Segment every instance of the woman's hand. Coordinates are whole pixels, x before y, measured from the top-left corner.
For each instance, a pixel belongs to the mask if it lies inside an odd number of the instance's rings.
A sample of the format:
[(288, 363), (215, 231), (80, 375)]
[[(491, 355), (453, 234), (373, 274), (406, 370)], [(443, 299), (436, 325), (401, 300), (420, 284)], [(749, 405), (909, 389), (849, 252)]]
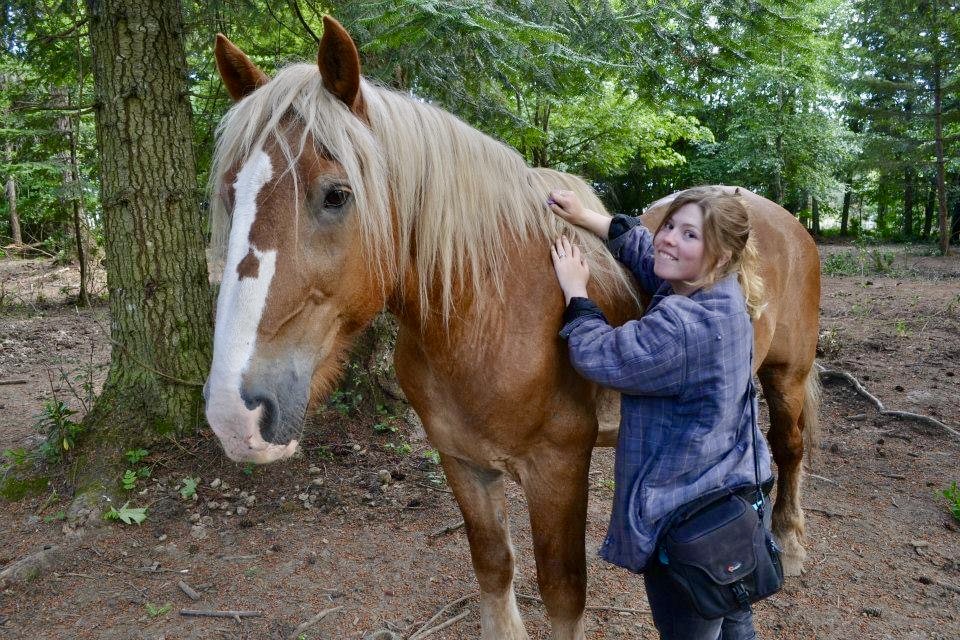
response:
[(559, 237), (551, 247), (551, 255), (556, 274), (565, 299), (565, 303), (569, 304), (571, 297), (587, 297), (587, 284), (589, 280), (589, 269), (586, 259), (576, 245), (572, 245), (566, 237)]
[(608, 237), (611, 218), (590, 209), (585, 209), (574, 192), (566, 190), (555, 190), (551, 192), (547, 203), (553, 213), (568, 223), (585, 228), (604, 240)]

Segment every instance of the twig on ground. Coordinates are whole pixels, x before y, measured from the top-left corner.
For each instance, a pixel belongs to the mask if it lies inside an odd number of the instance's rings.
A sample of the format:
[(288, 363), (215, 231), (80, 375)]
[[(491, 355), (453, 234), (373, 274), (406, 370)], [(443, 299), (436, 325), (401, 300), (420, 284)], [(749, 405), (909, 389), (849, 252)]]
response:
[(431, 538), (435, 538), (445, 534), (450, 533), (457, 530), (465, 525), (465, 520), (460, 520), (459, 522), (447, 525), (428, 535)]
[(810, 473), (806, 474), (810, 477), (821, 480), (834, 485), (839, 486), (839, 482), (823, 476), (817, 474)]
[(197, 602), (200, 598), (200, 594), (184, 581), (180, 580), (177, 584), (181, 591), (188, 596), (192, 600)]
[(12, 379), (10, 380), (0, 380), (0, 386), (15, 385), (27, 384), (31, 381), (24, 379)]
[(452, 625), (468, 616), (471, 613), (469, 609), (466, 609), (456, 616), (436, 626), (421, 632), (414, 636), (411, 636), (409, 640), (421, 640), (435, 633)]
[(921, 575), (916, 579), (923, 584), (930, 584), (938, 586), (957, 593), (960, 593), (960, 587), (954, 585), (926, 575)]
[(258, 617), (263, 616), (262, 612), (257, 611), (239, 610), (227, 610), (223, 611), (211, 610), (204, 610), (182, 609), (178, 612), (181, 616), (196, 617), (220, 617), (229, 618)]
[(447, 611), (459, 605), (468, 600), (478, 596), (478, 592), (473, 592), (449, 603), (443, 607), (431, 618), (419, 628), (419, 629), (408, 636), (408, 640), (416, 640), (425, 629), (426, 629), (438, 619)]
[(812, 507), (804, 507), (805, 511), (820, 513), (830, 518), (835, 517), (846, 517), (852, 514), (833, 511), (832, 510)]
[[(586, 606), (585, 611), (607, 611), (623, 613), (640, 614), (645, 614), (650, 613), (649, 609), (637, 609), (609, 606)], [(524, 600), (531, 601), (543, 604), (542, 598), (537, 597), (529, 594), (517, 593), (517, 598)]]
[(898, 480), (905, 480), (906, 476), (899, 474), (892, 474), (880, 472), (878, 475), (887, 478)]
[(295, 640), (308, 629), (313, 626), (329, 614), (339, 611), (344, 607), (339, 606), (333, 608), (325, 609), (301, 624), (288, 636), (289, 640)]
[(434, 491), (443, 493), (452, 494), (451, 490), (436, 486), (431, 485), (423, 482), (414, 482), (418, 485), (430, 489)]
[(960, 439), (960, 432), (933, 418), (923, 415), (904, 411), (888, 410), (880, 400), (865, 389), (861, 383), (850, 373), (839, 370), (827, 369), (818, 363), (816, 365), (820, 379), (839, 378), (844, 379), (853, 386), (857, 393), (870, 401), (880, 414), (895, 417), (913, 420), (937, 427)]

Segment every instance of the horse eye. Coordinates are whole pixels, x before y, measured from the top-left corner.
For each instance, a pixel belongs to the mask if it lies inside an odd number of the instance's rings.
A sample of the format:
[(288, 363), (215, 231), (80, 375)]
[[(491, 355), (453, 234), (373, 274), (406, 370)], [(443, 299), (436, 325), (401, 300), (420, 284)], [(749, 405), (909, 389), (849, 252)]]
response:
[(333, 188), (325, 195), (323, 203), (323, 208), (340, 208), (347, 204), (350, 198), (351, 193), (349, 190), (338, 188)]

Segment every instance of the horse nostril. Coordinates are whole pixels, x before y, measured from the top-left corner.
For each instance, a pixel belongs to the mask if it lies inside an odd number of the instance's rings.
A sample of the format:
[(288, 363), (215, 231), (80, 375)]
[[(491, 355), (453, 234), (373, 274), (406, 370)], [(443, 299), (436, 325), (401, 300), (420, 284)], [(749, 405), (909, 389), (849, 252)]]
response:
[(262, 406), (262, 412), (259, 419), (259, 430), (264, 441), (274, 444), (286, 444), (278, 433), (279, 419), (279, 407), (276, 397), (267, 391), (261, 389), (250, 393), (242, 392), (241, 396), (248, 410), (253, 411)]

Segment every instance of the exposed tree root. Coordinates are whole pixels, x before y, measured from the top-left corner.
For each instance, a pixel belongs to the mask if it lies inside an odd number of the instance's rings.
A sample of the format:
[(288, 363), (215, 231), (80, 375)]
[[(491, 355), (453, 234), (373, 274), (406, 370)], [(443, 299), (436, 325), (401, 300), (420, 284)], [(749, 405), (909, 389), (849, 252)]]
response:
[(840, 370), (828, 369), (817, 363), (816, 365), (818, 373), (821, 379), (840, 378), (851, 384), (858, 394), (867, 399), (876, 409), (882, 415), (912, 420), (940, 428), (960, 440), (960, 431), (953, 428), (931, 417), (906, 411), (888, 410), (880, 400), (865, 389), (863, 385), (850, 373)]

